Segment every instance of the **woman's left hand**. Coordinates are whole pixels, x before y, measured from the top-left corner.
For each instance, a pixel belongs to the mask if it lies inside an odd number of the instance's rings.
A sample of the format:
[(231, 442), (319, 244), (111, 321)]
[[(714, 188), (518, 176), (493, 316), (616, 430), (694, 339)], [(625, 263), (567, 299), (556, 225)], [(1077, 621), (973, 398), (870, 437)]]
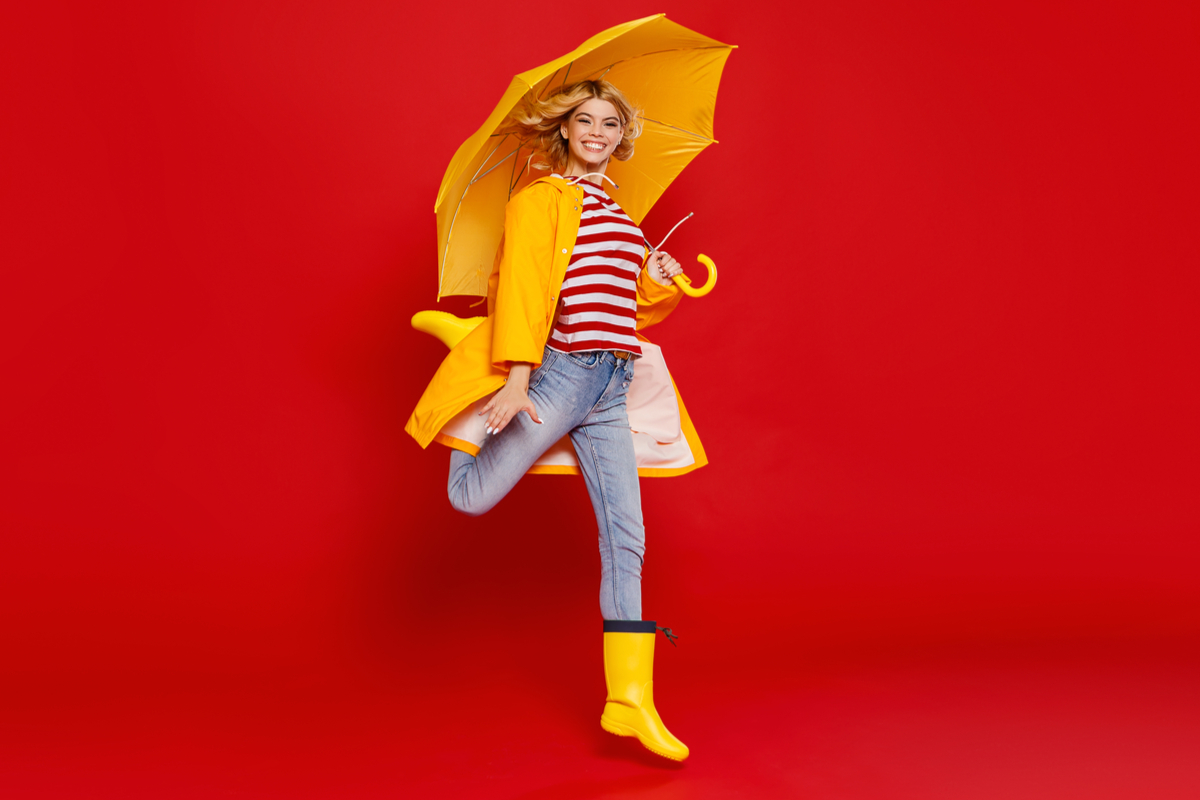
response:
[(668, 285), (673, 277), (683, 273), (683, 269), (680, 263), (664, 251), (659, 251), (652, 253), (647, 262), (646, 268), (651, 278), (661, 285)]

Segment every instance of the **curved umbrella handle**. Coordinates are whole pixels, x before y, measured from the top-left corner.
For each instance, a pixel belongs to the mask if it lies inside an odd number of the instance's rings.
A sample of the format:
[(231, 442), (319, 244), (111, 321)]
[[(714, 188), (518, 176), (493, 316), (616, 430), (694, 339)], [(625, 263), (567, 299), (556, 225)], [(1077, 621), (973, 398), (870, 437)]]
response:
[(694, 297), (701, 297), (707, 295), (713, 288), (717, 280), (717, 271), (714, 262), (707, 255), (700, 254), (696, 259), (708, 268), (708, 280), (704, 285), (698, 288), (694, 288), (689, 278), (682, 274), (674, 276), (672, 279), (687, 296)]

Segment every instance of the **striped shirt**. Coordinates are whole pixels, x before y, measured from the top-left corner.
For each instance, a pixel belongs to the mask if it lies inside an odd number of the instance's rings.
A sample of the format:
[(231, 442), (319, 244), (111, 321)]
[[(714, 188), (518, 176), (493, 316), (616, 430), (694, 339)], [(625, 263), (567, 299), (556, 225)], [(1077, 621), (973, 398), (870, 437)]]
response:
[(644, 240), (641, 231), (599, 185), (583, 180), (578, 183), (585, 190), (578, 234), (561, 287), (559, 316), (547, 343), (550, 348), (562, 352), (575, 352), (599, 350), (624, 350), (640, 356), (641, 352), (636, 336), (637, 280), (644, 258)]

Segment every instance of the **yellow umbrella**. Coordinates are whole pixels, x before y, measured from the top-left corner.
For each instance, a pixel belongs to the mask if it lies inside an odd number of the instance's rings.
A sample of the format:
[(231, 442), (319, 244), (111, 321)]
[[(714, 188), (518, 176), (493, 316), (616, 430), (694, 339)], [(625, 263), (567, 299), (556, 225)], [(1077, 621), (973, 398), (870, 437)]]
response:
[[(713, 142), (714, 111), (718, 84), (726, 60), (733, 47), (689, 30), (658, 14), (610, 28), (554, 61), (517, 75), (485, 123), (461, 145), (446, 170), (435, 204), (438, 232), (438, 298), (455, 295), (485, 296), (493, 260), (503, 232), (504, 206), (511, 195), (535, 178), (528, 165), (534, 151), (498, 130), (525, 95), (543, 98), (560, 87), (579, 80), (603, 78), (617, 86), (643, 114), (644, 125), (632, 158), (626, 162), (610, 161), (606, 172), (620, 188), (610, 193), (634, 222), (639, 224), (670, 183), (696, 155)], [(711, 273), (704, 290), (690, 290), (685, 279), (680, 283), (689, 294), (705, 293), (715, 279), (715, 268), (707, 257), (700, 257)]]

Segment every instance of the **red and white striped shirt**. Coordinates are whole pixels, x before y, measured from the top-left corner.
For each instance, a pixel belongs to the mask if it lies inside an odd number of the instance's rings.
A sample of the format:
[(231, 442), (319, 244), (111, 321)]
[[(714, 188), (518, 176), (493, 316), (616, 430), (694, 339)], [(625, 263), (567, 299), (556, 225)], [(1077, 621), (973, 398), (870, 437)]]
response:
[(585, 190), (579, 230), (561, 288), (559, 317), (547, 343), (552, 349), (562, 352), (576, 352), (598, 350), (621, 350), (642, 355), (636, 336), (637, 280), (643, 262), (644, 242), (642, 231), (598, 185), (582, 179), (578, 184)]

